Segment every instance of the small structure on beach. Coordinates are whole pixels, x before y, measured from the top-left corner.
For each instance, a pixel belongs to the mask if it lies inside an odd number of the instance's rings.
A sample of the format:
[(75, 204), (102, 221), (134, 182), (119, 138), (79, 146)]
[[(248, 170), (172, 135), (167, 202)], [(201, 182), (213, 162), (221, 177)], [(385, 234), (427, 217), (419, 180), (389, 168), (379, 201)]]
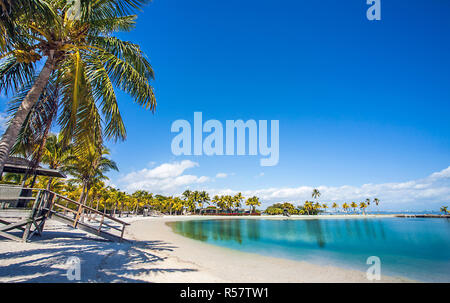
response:
[[(45, 189), (27, 188), (20, 185), (0, 184), (0, 237), (6, 238), (11, 240), (28, 242), (34, 234), (40, 235), (43, 231), (46, 220), (50, 218), (68, 225), (96, 235), (112, 241), (122, 241), (125, 229), (129, 224), (97, 210), (89, 207), (81, 203)], [(31, 162), (26, 159), (15, 157), (10, 157), (5, 165), (4, 172), (23, 174), (26, 176), (45, 176), (57, 178), (66, 178), (66, 175), (57, 170), (39, 167), (32, 167)], [(15, 210), (20, 210), (20, 215), (11, 215)]]

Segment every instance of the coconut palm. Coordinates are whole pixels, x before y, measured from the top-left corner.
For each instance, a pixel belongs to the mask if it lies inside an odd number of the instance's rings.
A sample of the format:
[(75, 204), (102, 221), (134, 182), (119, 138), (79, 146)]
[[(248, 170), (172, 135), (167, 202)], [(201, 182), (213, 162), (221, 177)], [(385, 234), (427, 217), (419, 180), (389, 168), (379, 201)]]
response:
[(139, 208), (149, 193), (146, 191), (142, 190), (138, 190), (133, 193), (132, 196), (134, 199), (134, 206), (133, 214), (137, 214), (139, 210)]
[[(72, 144), (63, 144), (63, 137), (60, 135), (50, 135), (46, 140), (45, 146), (42, 153), (41, 162), (47, 164), (50, 169), (66, 171), (72, 159)], [(52, 177), (49, 177), (47, 185), (47, 190), (52, 190)]]
[(255, 211), (256, 206), (260, 206), (261, 204), (258, 197), (254, 196), (247, 199), (246, 204), (248, 206), (250, 206), (250, 213), (254, 213)]
[(74, 152), (74, 156), (71, 157), (70, 165), (67, 166), (67, 170), (82, 187), (82, 193), (79, 199), (80, 203), (85, 203), (88, 193), (95, 179), (96, 180), (102, 180), (109, 179), (103, 174), (111, 170), (118, 170), (116, 163), (105, 156), (109, 155), (109, 151), (107, 148), (103, 147), (98, 148), (92, 144), (88, 144), (87, 146), (78, 147)]
[(444, 206), (440, 208), (440, 211), (444, 213), (444, 214), (448, 214), (449, 213), (448, 208), (448, 206)]
[(323, 203), (321, 207), (325, 210), (324, 211), (325, 213), (328, 207), (328, 205), (324, 203), (324, 205)]
[(354, 213), (356, 213), (356, 208), (359, 206), (355, 203), (357, 202), (352, 202), (350, 205), (350, 206), (353, 210)]
[(234, 205), (235, 201), (233, 197), (229, 195), (226, 195), (222, 198), (224, 199), (225, 207), (227, 210), (231, 210), (235, 204)]
[(223, 211), (223, 210), (227, 209), (227, 202), (224, 196), (223, 195), (219, 197), (218, 198), (218, 199), (216, 203), (217, 203), (217, 207)]
[(240, 208), (242, 204), (242, 200), (246, 199), (243, 197), (241, 192), (240, 192), (238, 193), (233, 197), (234, 201), (234, 207), (238, 209)]
[(365, 215), (365, 210), (368, 206), (368, 204), (364, 202), (362, 202), (359, 204), (359, 208), (361, 209), (363, 215)]
[(309, 201), (305, 201), (304, 206), (303, 206), (308, 215), (310, 215), (310, 210), (311, 212), (314, 208), (314, 204), (313, 203)]
[(377, 198), (374, 198), (373, 200), (373, 204), (374, 202), (376, 206), (378, 206), (380, 202), (381, 201)]
[(192, 193), (190, 190), (185, 190), (182, 194), (182, 195), (186, 200), (190, 198)]
[(209, 204), (210, 199), (209, 194), (205, 191), (200, 191), (198, 195), (198, 200), (200, 208), (200, 213), (202, 213), (204, 209), (204, 205), (207, 204)]
[(312, 198), (314, 199), (318, 199), (321, 195), (320, 191), (317, 189), (313, 189), (312, 194)]
[[(123, 139), (127, 136), (118, 106), (114, 87), (119, 88), (132, 96), (135, 102), (144, 107), (154, 111), (156, 100), (149, 82), (154, 76), (152, 68), (138, 45), (119, 39), (113, 35), (116, 31), (129, 31), (134, 28), (136, 17), (132, 12), (141, 9), (148, 0), (120, 0), (80, 1), (80, 9), (77, 18), (73, 17), (73, 5), (71, 0), (36, 1), (31, 2), (46, 4), (45, 13), (37, 13), (29, 15), (13, 14), (14, 34), (1, 37), (0, 46), (0, 91), (5, 92), (10, 90), (19, 91), (22, 86), (30, 85), (30, 89), (12, 118), (0, 142), (0, 174), (2, 171), (6, 160), (28, 115), (49, 83), (50, 79), (54, 79), (61, 99), (61, 113), (58, 121), (66, 142), (73, 138), (75, 142), (82, 141), (87, 137), (103, 135), (108, 139)], [(4, 31), (9, 21), (0, 20), (0, 30)], [(16, 1), (0, 0), (4, 3), (23, 2), (25, 0)], [(35, 77), (36, 66), (43, 67)]]
[(332, 209), (333, 208), (335, 212), (337, 212), (337, 208), (339, 207), (337, 203), (335, 201), (332, 205)]
[(40, 0), (0, 0), (0, 51), (6, 51), (10, 49), (17, 38), (18, 32), (17, 34), (16, 28), (18, 23), (25, 18), (30, 18), (39, 15), (43, 17), (44, 20), (46, 18), (50, 19), (54, 17), (54, 13), (51, 9), (46, 1)]
[(346, 211), (347, 213), (347, 209), (348, 210), (350, 206), (346, 203), (345, 202), (342, 206), (342, 207), (345, 213)]

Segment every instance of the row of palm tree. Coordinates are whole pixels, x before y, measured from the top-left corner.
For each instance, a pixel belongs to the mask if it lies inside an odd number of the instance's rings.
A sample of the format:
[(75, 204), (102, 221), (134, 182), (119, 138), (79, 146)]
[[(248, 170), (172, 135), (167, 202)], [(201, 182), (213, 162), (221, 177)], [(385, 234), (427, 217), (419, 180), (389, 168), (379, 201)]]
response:
[[(265, 213), (271, 215), (276, 215), (283, 214), (287, 211), (289, 214), (312, 215), (316, 215), (322, 212), (326, 212), (329, 207), (326, 203), (322, 203), (316, 202), (321, 195), (320, 191), (315, 188), (312, 192), (311, 197), (316, 200), (315, 202), (309, 201), (305, 201), (303, 205), (295, 207), (293, 203), (286, 202), (284, 203), (277, 203), (270, 206), (265, 210)], [(360, 202), (359, 204), (355, 202), (347, 203), (343, 203), (342, 208), (342, 212), (348, 213), (352, 210), (355, 214), (359, 208), (364, 215), (367, 209), (371, 203), (375, 203), (378, 207), (380, 201), (377, 197), (372, 200), (366, 198), (365, 202)], [(336, 213), (340, 207), (336, 202), (333, 202), (332, 207)]]
[(211, 200), (209, 194), (204, 191), (195, 191), (185, 190), (182, 195), (189, 205), (188, 209), (195, 212), (195, 205), (199, 205), (199, 214), (203, 213), (205, 210), (205, 205), (207, 204), (217, 208), (223, 211), (230, 211), (234, 209), (239, 209), (242, 205), (245, 200), (245, 206), (249, 206), (250, 213), (254, 213), (256, 210), (256, 206), (260, 206), (261, 204), (258, 197), (254, 196), (247, 199), (239, 192), (233, 196), (229, 195), (215, 195)]
[[(15, 174), (8, 173), (4, 175), (2, 182), (20, 184), (30, 187), (43, 188), (53, 191), (101, 211), (120, 216), (123, 212), (136, 214), (142, 212), (146, 208), (162, 213), (173, 214), (181, 214), (185, 210), (189, 212), (202, 214), (205, 210), (205, 206), (210, 205), (224, 211), (240, 208), (243, 202), (255, 213), (255, 207), (260, 205), (259, 199), (255, 196), (245, 199), (241, 193), (233, 195), (214, 196), (212, 200), (206, 191), (194, 191), (186, 190), (180, 197), (157, 195), (142, 190), (129, 194), (104, 184), (108, 179), (106, 173), (112, 170), (118, 170), (116, 163), (109, 158), (109, 151), (104, 146), (101, 150), (91, 145), (77, 146), (73, 144), (64, 144), (64, 135), (60, 133), (59, 135), (49, 134), (43, 147), (38, 145), (33, 148), (41, 150), (40, 162), (52, 169), (58, 170), (68, 174), (71, 178), (66, 181), (58, 178), (46, 177), (29, 178)], [(17, 144), (17, 155), (26, 156), (26, 145)]]
[[(281, 203), (276, 203), (268, 207), (265, 211), (266, 214), (273, 215), (278, 215), (283, 214), (286, 210), (289, 214), (310, 215), (316, 215), (323, 212), (326, 212), (329, 207), (327, 203), (321, 203), (309, 201), (305, 201), (303, 205), (296, 206), (292, 203), (287, 202)], [(364, 215), (368, 206), (367, 202), (360, 202), (359, 204), (355, 202), (351, 202), (350, 204), (346, 203), (342, 203), (342, 211), (346, 213), (351, 213), (349, 212), (357, 213), (359, 209)], [(332, 207), (336, 213), (340, 208), (336, 202), (333, 202)]]

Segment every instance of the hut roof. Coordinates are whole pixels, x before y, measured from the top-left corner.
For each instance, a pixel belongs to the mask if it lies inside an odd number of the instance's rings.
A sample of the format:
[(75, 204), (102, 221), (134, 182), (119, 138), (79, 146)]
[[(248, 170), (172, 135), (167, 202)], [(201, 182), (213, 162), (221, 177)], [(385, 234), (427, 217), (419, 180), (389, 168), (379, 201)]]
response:
[[(31, 161), (24, 158), (10, 156), (7, 160), (4, 167), (4, 172), (22, 174), (29, 173), (33, 173), (33, 170), (31, 168)], [(35, 171), (37, 175), (61, 178), (66, 178), (67, 176), (63, 173), (57, 170), (45, 168), (38, 166)]]

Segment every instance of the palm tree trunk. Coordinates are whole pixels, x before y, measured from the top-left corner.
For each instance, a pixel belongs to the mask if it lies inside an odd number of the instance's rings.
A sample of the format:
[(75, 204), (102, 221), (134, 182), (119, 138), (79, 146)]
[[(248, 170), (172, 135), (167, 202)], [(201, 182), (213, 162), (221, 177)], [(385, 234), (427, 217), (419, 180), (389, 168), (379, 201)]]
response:
[(46, 62), (35, 82), (30, 90), (22, 102), (15, 115), (11, 120), (9, 125), (2, 138), (0, 141), (0, 176), (3, 172), (4, 166), (9, 155), (10, 151), (16, 140), (20, 130), (26, 118), (34, 105), (42, 93), (49, 80), (50, 76), (54, 69), (55, 65), (55, 60), (52, 52), (48, 57)]
[(134, 210), (134, 215), (137, 215), (138, 213), (139, 200), (136, 205), (135, 212)]
[(51, 184), (53, 177), (49, 177), (48, 183), (46, 188), (48, 188), (46, 189), (50, 191), (51, 189)]

